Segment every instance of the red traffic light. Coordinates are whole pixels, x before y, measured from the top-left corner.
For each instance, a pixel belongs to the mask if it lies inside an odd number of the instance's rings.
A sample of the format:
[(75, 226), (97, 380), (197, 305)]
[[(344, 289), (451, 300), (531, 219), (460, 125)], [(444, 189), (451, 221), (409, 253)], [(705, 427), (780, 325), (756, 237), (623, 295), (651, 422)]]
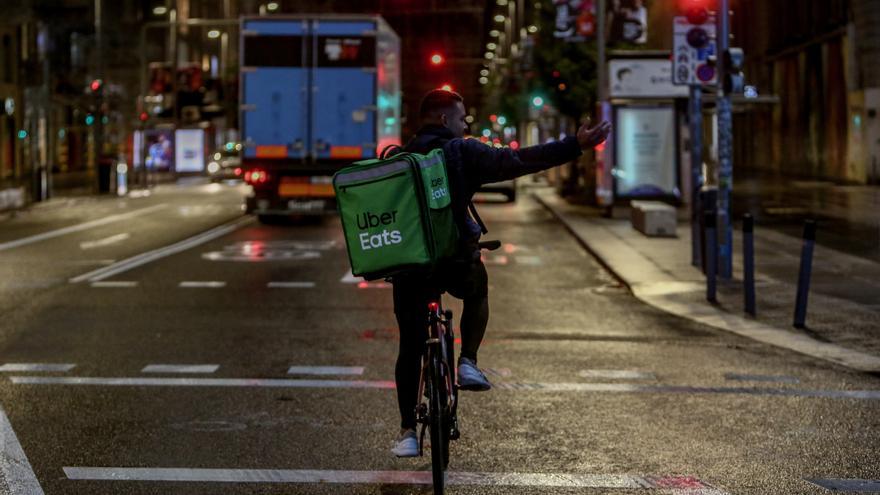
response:
[(689, 23), (695, 25), (700, 25), (704, 23), (708, 20), (709, 16), (709, 12), (707, 8), (703, 7), (690, 7), (686, 12), (686, 17)]
[(445, 59), (440, 53), (435, 53), (431, 56), (430, 60), (433, 65), (442, 65)]
[(138, 117), (141, 122), (145, 122), (148, 120), (149, 116), (147, 112), (141, 112)]
[(103, 83), (101, 79), (96, 79), (91, 81), (90, 86), (89, 86), (92, 92), (96, 92), (100, 90), (102, 86)]

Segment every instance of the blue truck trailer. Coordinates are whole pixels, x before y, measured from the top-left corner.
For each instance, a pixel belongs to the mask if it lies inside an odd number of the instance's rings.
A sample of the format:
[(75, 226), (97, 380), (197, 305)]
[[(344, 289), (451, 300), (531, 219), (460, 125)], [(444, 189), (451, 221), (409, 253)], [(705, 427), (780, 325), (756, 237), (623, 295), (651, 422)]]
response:
[(375, 157), (387, 144), (400, 144), (400, 45), (398, 36), (380, 16), (349, 15), (242, 17), (241, 23), (240, 55), (240, 131), (242, 139), (242, 168), (245, 181), (252, 186), (253, 194), (246, 199), (246, 210), (265, 221), (275, 215), (322, 214), (335, 211), (336, 204), (331, 179), (336, 170), (355, 161)]

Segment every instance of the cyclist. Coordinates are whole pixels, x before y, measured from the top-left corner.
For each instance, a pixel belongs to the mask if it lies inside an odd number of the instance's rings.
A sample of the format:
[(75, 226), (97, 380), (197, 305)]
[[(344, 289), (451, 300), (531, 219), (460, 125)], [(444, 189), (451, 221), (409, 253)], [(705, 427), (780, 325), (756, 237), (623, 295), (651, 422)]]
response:
[(432, 90), (425, 95), (419, 108), (422, 126), (403, 149), (410, 152), (426, 153), (433, 149), (442, 148), (445, 156), (454, 218), (460, 237), (460, 247), (457, 255), (431, 274), (414, 273), (397, 276), (392, 279), (394, 308), (400, 332), (400, 347), (395, 369), (398, 404), (401, 417), (401, 431), (392, 452), (399, 457), (418, 456), (415, 410), (421, 366), (421, 357), (425, 349), (426, 306), (443, 291), (463, 301), (460, 329), (462, 342), (458, 368), (458, 383), (462, 390), (487, 391), (492, 386), (477, 366), (477, 353), (485, 332), (489, 316), (487, 272), (480, 258), (478, 242), (485, 229), (472, 203), (472, 197), (481, 185), (514, 178), (543, 170), (569, 162), (581, 155), (582, 150), (591, 148), (605, 141), (611, 127), (606, 121), (590, 129), (587, 123), (579, 128), (577, 134), (552, 143), (513, 150), (508, 148), (494, 148), (472, 139), (463, 139), (468, 129), (463, 98), (454, 91)]

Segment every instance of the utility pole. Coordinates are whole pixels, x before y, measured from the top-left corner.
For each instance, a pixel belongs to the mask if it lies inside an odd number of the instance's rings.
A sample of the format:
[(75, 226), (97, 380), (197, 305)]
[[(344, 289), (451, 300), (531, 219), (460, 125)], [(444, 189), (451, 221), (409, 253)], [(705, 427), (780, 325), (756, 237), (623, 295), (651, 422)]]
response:
[[(103, 82), (104, 80), (104, 65), (102, 7), (102, 0), (95, 0), (94, 9), (94, 21), (96, 50), (96, 79)], [(96, 106), (95, 117), (94, 140), (96, 167), (97, 176), (100, 177), (100, 168), (101, 158), (103, 154), (104, 129), (102, 108), (104, 103), (103, 95), (103, 91), (98, 91), (95, 100)]]
[(724, 90), (724, 81), (728, 70), (725, 59), (729, 46), (729, 0), (719, 0), (718, 4), (717, 21), (717, 61), (718, 73), (717, 106), (718, 134), (718, 156), (719, 166), (718, 173), (717, 230), (719, 237), (718, 249), (719, 257), (719, 273), (722, 278), (728, 279), (732, 278), (732, 234), (730, 202), (730, 197), (732, 185), (732, 115), (730, 94)]

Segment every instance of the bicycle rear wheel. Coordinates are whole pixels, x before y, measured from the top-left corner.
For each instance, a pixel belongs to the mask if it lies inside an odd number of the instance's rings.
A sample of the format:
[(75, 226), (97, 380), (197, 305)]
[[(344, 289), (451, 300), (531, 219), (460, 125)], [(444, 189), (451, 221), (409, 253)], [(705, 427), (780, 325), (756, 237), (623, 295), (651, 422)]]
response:
[(434, 495), (442, 495), (444, 491), (445, 477), (445, 470), (448, 464), (449, 454), (449, 438), (444, 379), (441, 374), (441, 359), (439, 353), (431, 351), (430, 360), (430, 390), (429, 411), (430, 421), (429, 425), (430, 435)]

